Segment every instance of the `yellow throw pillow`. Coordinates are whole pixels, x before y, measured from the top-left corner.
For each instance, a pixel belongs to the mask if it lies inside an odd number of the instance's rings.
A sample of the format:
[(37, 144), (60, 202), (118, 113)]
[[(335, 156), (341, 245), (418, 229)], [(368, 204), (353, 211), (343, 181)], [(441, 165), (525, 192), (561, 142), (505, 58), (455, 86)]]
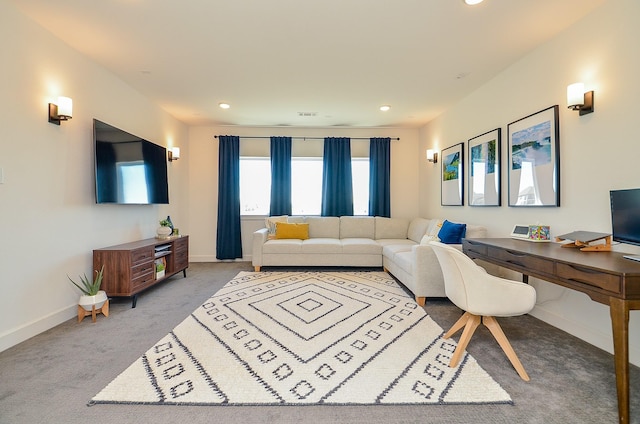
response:
[(276, 239), (299, 239), (304, 240), (309, 238), (309, 223), (292, 223), (276, 222)]

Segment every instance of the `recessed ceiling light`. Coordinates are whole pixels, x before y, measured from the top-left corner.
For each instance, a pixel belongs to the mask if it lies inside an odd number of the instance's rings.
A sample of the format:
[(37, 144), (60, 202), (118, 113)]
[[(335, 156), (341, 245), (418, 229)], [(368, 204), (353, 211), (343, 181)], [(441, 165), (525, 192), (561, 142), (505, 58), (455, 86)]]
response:
[(219, 107), (223, 109), (229, 109), (230, 107), (231, 106), (227, 103), (219, 103)]
[(468, 5), (475, 5), (480, 3), (484, 0), (464, 0), (464, 2)]
[(380, 105), (380, 110), (385, 112), (389, 110), (390, 110), (391, 107), (388, 105), (382, 105), (381, 107)]

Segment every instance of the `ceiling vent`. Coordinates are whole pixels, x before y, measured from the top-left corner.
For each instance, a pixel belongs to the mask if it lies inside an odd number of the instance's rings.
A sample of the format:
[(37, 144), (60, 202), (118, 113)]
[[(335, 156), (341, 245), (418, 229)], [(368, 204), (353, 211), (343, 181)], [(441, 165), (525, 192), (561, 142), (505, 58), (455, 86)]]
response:
[(313, 117), (317, 116), (318, 113), (316, 112), (298, 112), (298, 116), (301, 117)]

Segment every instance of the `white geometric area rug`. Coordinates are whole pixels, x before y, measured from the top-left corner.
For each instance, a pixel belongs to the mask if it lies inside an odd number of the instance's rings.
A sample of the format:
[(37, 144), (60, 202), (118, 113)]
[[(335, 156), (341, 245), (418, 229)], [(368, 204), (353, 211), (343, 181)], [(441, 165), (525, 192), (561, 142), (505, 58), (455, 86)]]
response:
[(94, 397), (89, 404), (120, 403), (192, 405), (294, 405), (421, 404), (457, 404), (512, 403), (510, 396), (466, 353), (457, 369), (447, 366), (455, 347), (455, 341), (442, 339), (443, 331), (390, 276), (382, 272), (241, 272)]

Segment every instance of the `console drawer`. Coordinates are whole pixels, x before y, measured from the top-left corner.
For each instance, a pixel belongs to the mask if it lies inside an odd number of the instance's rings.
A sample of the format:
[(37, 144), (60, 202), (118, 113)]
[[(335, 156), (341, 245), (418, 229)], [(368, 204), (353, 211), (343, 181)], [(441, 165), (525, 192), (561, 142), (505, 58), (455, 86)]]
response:
[(534, 269), (539, 273), (550, 274), (554, 274), (554, 261), (538, 257), (527, 255), (527, 254), (509, 250), (489, 247), (487, 252), (490, 257), (493, 257), (503, 262), (525, 269), (529, 268)]
[(151, 246), (150, 248), (139, 249), (131, 251), (131, 256), (132, 264), (136, 265), (137, 264), (154, 259), (154, 250)]
[(463, 251), (468, 255), (472, 257), (476, 254), (483, 256), (487, 256), (487, 252), (488, 248), (485, 244), (474, 243), (473, 241), (469, 241), (465, 239), (462, 243), (463, 245)]
[(600, 288), (615, 293), (621, 293), (621, 288), (622, 282), (620, 276), (567, 264), (561, 263), (557, 263), (557, 275), (562, 278), (569, 280), (586, 284)]
[(153, 276), (154, 272), (154, 262), (149, 262), (134, 266), (131, 269), (131, 279), (134, 280), (140, 279), (147, 275)]
[(184, 250), (175, 253), (175, 269), (178, 270), (188, 267), (188, 251)]
[(131, 281), (131, 288), (133, 292), (137, 288), (155, 280), (155, 273), (152, 272), (150, 273), (140, 275), (138, 278), (133, 278)]
[(184, 250), (184, 251), (188, 250), (188, 238), (186, 237), (182, 237), (180, 238), (175, 240), (174, 243), (174, 249), (176, 252), (179, 251)]

